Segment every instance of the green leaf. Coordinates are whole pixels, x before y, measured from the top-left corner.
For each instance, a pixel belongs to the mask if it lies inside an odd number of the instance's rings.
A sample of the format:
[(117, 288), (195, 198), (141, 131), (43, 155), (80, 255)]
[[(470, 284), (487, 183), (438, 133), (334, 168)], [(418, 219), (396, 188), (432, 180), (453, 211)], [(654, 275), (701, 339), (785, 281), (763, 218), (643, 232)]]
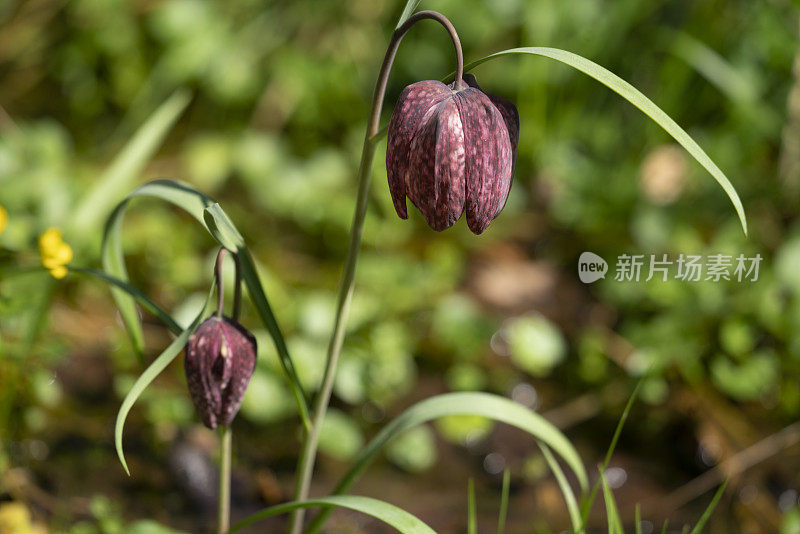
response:
[[(310, 427), (307, 402), (279, 327), (270, 307), (249, 252), (240, 233), (228, 216), (214, 200), (188, 184), (169, 180), (155, 180), (136, 189), (117, 205), (106, 223), (103, 242), (102, 259), (104, 270), (114, 277), (127, 283), (128, 277), (125, 265), (121, 234), (123, 216), (129, 202), (136, 197), (151, 197), (166, 201), (185, 211), (198, 221), (221, 245), (235, 252), (239, 258), (245, 283), (252, 300), (274, 342), (298, 408), (299, 414), (306, 428)], [(136, 352), (141, 355), (144, 345), (142, 329), (134, 302), (130, 295), (118, 288), (112, 288), (112, 293)]]
[(540, 448), (550, 469), (553, 473), (564, 497), (574, 532), (578, 532), (582, 524), (581, 516), (576, 497), (563, 471), (548, 447), (542, 443), (538, 442)]
[(757, 101), (759, 96), (759, 90), (754, 83), (722, 56), (710, 47), (701, 41), (684, 32), (675, 32), (672, 52), (696, 70), (711, 83), (730, 98), (735, 101), (750, 103)]
[(475, 494), (474, 481), (471, 477), (468, 481), (468, 534), (477, 534), (477, 515)]
[[(124, 282), (129, 281), (125, 265), (121, 234), (123, 217), (129, 201), (138, 197), (152, 197), (161, 199), (181, 208), (205, 225), (203, 219), (204, 209), (214, 203), (210, 198), (190, 186), (167, 180), (159, 180), (143, 185), (135, 190), (116, 206), (106, 222), (101, 253), (103, 269), (111, 276)], [(112, 295), (120, 311), (121, 317), (131, 339), (135, 352), (141, 356), (144, 346), (143, 334), (134, 300), (125, 291), (112, 287)]]
[(418, 6), (421, 2), (421, 0), (408, 0), (401, 15), (395, 28), (396, 29), (403, 25), (412, 15)]
[(608, 530), (609, 534), (624, 534), (621, 519), (620, 520), (618, 509), (611, 490), (608, 485), (605, 479), (604, 472), (600, 469), (599, 476), (599, 480), (601, 481), (602, 485), (607, 516)]
[[(585, 469), (575, 448), (559, 430), (540, 415), (519, 404), (500, 396), (479, 392), (459, 392), (439, 395), (424, 400), (412, 406), (385, 426), (361, 451), (351, 467), (331, 494), (341, 494), (347, 492), (389, 441), (406, 430), (429, 421), (450, 415), (478, 415), (511, 425), (527, 432), (550, 447), (561, 456), (577, 477), (581, 487), (585, 489), (588, 485)], [(314, 520), (308, 528), (309, 533), (317, 532), (329, 515), (328, 511), (323, 511)]]
[(178, 90), (169, 97), (144, 123), (120, 152), (101, 176), (95, 185), (85, 196), (75, 211), (75, 217), (72, 223), (75, 231), (85, 232), (93, 228), (132, 185), (138, 174), (160, 146), (164, 138), (190, 102), (191, 94), (186, 90)]
[(734, 206), (740, 221), (744, 234), (747, 235), (747, 221), (741, 201), (735, 189), (726, 176), (686, 131), (682, 128), (660, 108), (630, 84), (607, 69), (579, 55), (560, 49), (544, 47), (523, 47), (501, 51), (472, 62), (464, 67), (465, 72), (487, 61), (508, 55), (519, 54), (536, 55), (550, 58), (566, 64), (584, 73), (610, 88), (646, 114), (683, 146), (716, 180), (727, 194)]
[(300, 502), (290, 502), (271, 507), (254, 514), (234, 525), (229, 532), (232, 534), (249, 525), (266, 518), (300, 509), (320, 507), (330, 509), (335, 507), (351, 509), (375, 517), (405, 534), (436, 534), (433, 530), (423, 522), (407, 512), (386, 502), (367, 497), (342, 495), (307, 500)]
[(176, 334), (180, 334), (182, 329), (170, 314), (161, 308), (139, 289), (128, 283), (113, 277), (105, 272), (96, 269), (70, 266), (68, 271), (95, 277), (127, 293), (132, 297), (146, 310), (164, 323), (170, 330)]
[(217, 202), (205, 209), (203, 215), (203, 219), (209, 231), (216, 240), (225, 248), (232, 251), (237, 251), (244, 246), (244, 239), (228, 216)]
[(265, 294), (254, 264), (249, 252), (246, 248), (241, 248), (238, 253), (243, 278), (251, 299), (265, 326), (271, 335), (284, 371), (288, 379), (290, 388), (295, 399), (302, 422), (308, 432), (311, 426), (307, 402), (302, 389), (301, 383), (289, 354), (287, 346)]
[[(627, 402), (619, 421), (616, 427), (610, 444), (601, 467), (601, 471), (605, 471), (609, 463), (614, 451), (624, 425), (629, 415), (631, 409), (641, 387), (646, 377), (644, 375), (637, 383)], [(600, 485), (600, 480), (598, 479), (593, 486), (589, 496), (583, 503), (581, 510), (582, 526), (585, 526), (590, 512)]]
[(115, 427), (115, 446), (119, 459), (128, 475), (131, 474), (124, 456), (122, 439), (125, 420), (133, 405), (144, 390), (180, 353), (184, 348), (189, 338), (200, 322), (213, 295), (215, 284), (213, 284), (207, 298), (202, 308), (190, 326), (181, 333), (153, 362), (138, 378), (126, 396), (118, 412)]
[(510, 472), (507, 467), (504, 472), (502, 487), (500, 508), (498, 520), (497, 534), (504, 534), (504, 531), (507, 517), (510, 487)]
[(642, 534), (641, 525), (641, 508), (638, 502), (635, 507), (634, 522), (635, 520), (635, 534)]
[(727, 480), (725, 480), (715, 494), (712, 500), (693, 529), (692, 529), (690, 534), (700, 534), (706, 523), (712, 514), (722, 496), (727, 485)]

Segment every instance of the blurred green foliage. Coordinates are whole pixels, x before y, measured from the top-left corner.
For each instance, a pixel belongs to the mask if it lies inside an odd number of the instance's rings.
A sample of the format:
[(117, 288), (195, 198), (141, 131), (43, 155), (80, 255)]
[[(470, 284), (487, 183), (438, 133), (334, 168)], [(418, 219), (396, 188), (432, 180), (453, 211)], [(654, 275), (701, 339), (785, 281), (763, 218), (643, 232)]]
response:
[[(443, 234), (432, 233), (414, 209), (408, 222), (397, 219), (387, 191), (382, 147), (376, 160), (355, 297), (332, 410), (321, 445), (332, 458), (349, 458), (378, 419), (419, 390), (489, 389), (509, 395), (520, 382), (550, 392), (548, 407), (651, 370), (641, 395), (649, 404), (666, 409), (672, 388), (714, 388), (726, 401), (777, 427), (800, 416), (800, 274), (800, 232), (797, 193), (777, 166), (783, 143), (800, 143), (783, 132), (797, 44), (797, 8), (787, 0), (602, 1), (436, 0), (421, 5), (447, 14), (459, 31), (467, 60), (519, 45), (555, 46), (582, 54), (633, 83), (687, 129), (733, 181), (743, 199), (751, 227), (750, 239), (743, 238), (727, 198), (713, 181), (644, 116), (599, 84), (542, 58), (503, 59), (482, 66), (475, 72), (485, 90), (516, 101), (521, 115), (521, 137), (514, 185), (505, 211), (479, 239), (460, 223)], [(199, 1), (44, 0), (39, 2), (0, 1), (0, 203), (9, 214), (0, 242), (0, 435), (10, 440), (47, 433), (48, 420), (86, 406), (78, 391), (58, 379), (59, 366), (86, 352), (110, 356), (115, 404), (141, 369), (117, 323), (105, 288), (74, 276), (57, 283), (37, 267), (36, 238), (50, 225), (70, 229), (78, 205), (133, 134), (178, 88), (190, 88), (193, 100), (137, 181), (167, 176), (189, 181), (217, 199), (241, 228), (261, 265), (264, 282), (306, 390), (312, 393), (319, 382), (354, 201), (354, 176), (372, 88), (391, 27), (402, 5), (387, 1)], [(124, 231), (132, 281), (165, 307), (177, 310), (205, 292), (211, 273), (210, 241), (186, 217), (144, 201), (131, 210)], [(760, 254), (765, 258), (757, 282), (617, 282), (612, 275), (588, 287), (576, 279), (577, 257), (587, 249), (612, 262), (619, 254)], [(383, 124), (402, 88), (415, 80), (443, 78), (453, 67), (452, 46), (435, 24), (420, 24), (403, 41), (389, 85)], [(268, 334), (259, 331), (259, 364), (241, 411), (245, 420), (267, 426), (294, 421), (293, 406)], [(144, 417), (168, 437), (195, 422), (177, 370), (144, 394)], [(399, 439), (387, 456), (404, 470), (425, 470), (437, 456), (430, 430), (418, 430)], [(75, 265), (98, 264), (100, 225), (65, 234), (76, 251)], [(435, 427), (447, 440), (461, 443), (487, 432), (485, 420), (446, 419)], [(166, 336), (149, 327), (148, 355), (156, 354)], [(256, 324), (253, 310), (245, 310), (243, 322)], [(1, 447), (0, 466), (9, 463), (7, 447)], [(115, 406), (102, 411), (111, 420)]]

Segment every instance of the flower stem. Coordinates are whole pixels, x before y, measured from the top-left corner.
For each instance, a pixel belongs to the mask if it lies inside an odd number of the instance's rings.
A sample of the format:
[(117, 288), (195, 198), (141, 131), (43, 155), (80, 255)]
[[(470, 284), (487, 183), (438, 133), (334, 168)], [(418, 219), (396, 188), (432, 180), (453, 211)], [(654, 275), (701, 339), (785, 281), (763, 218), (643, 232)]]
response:
[[(391, 68), (402, 38), (414, 24), (425, 19), (435, 20), (444, 26), (452, 39), (456, 56), (456, 88), (462, 83), (463, 69), (463, 55), (459, 38), (450, 21), (442, 14), (432, 11), (421, 11), (414, 14), (394, 32), (384, 58), (374, 91), (358, 174), (358, 191), (349, 244), (339, 295), (333, 332), (328, 347), (326, 365), (320, 389), (315, 400), (312, 428), (305, 438), (299, 460), (294, 498), (296, 502), (308, 498), (321, 429), (330, 399), (339, 358), (344, 339), (348, 314), (353, 291), (356, 267), (359, 255), (366, 212), (372, 163), (377, 143), (382, 106)], [(288, 528), (291, 534), (301, 534), (303, 526), (304, 510), (294, 511)]]
[[(222, 270), (224, 260), (229, 251), (224, 247), (219, 250), (215, 263), (215, 276), (217, 287), (217, 304), (216, 317), (223, 317), (224, 295), (224, 282)], [(238, 320), (241, 309), (241, 295), (242, 275), (240, 259), (238, 253), (231, 253), (235, 263), (234, 297), (232, 317), (234, 321)]]
[(222, 317), (223, 313), (224, 297), (224, 282), (222, 274), (222, 267), (224, 259), (228, 251), (224, 248), (220, 248), (216, 258), (214, 274), (215, 274), (217, 289), (217, 304), (216, 317)]
[(218, 534), (224, 534), (228, 532), (230, 524), (230, 492), (231, 470), (232, 440), (232, 431), (230, 426), (222, 426), (221, 431), (220, 454), (220, 462), (218, 506)]

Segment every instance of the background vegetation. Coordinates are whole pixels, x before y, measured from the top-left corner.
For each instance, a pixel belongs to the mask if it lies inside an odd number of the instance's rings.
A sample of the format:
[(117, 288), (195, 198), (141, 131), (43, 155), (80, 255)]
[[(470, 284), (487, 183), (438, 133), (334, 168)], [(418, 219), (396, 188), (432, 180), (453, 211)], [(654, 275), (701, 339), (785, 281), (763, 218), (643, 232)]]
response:
[[(521, 137), (514, 184), (506, 210), (478, 239), (462, 223), (441, 234), (429, 230), (415, 210), (406, 223), (394, 215), (379, 149), (349, 332), (323, 439), (316, 495), (329, 489), (349, 459), (381, 423), (416, 400), (447, 390), (484, 390), (503, 394), (544, 413), (573, 439), (589, 467), (600, 460), (633, 383), (650, 368), (607, 475), (628, 526), (637, 501), (647, 519), (680, 527), (705, 507), (717, 482), (732, 477), (708, 529), (713, 532), (800, 532), (800, 426), (800, 337), (800, 228), (796, 223), (800, 186), (800, 100), (791, 74), (797, 48), (798, 8), (787, 0), (613, 0), (437, 0), (421, 6), (446, 13), (460, 33), (467, 61), (513, 46), (555, 46), (586, 56), (633, 83), (682, 125), (732, 179), (749, 214), (750, 239), (743, 237), (728, 200), (709, 176), (641, 113), (594, 81), (543, 58), (510, 58), (480, 66), (475, 72), (484, 89), (516, 101), (521, 115)], [(79, 266), (98, 266), (102, 221), (132, 185), (164, 176), (188, 181), (217, 199), (242, 230), (263, 269), (266, 285), (305, 388), (312, 392), (320, 378), (355, 195), (354, 176), (373, 84), (400, 3), (387, 0), (315, 1), (83, 0), (0, 1), (0, 203), (9, 216), (0, 240), (0, 520), (56, 532), (113, 532), (155, 528), (143, 518), (195, 533), (212, 523), (215, 438), (200, 425), (186, 392), (181, 364), (174, 364), (145, 394), (127, 422), (126, 448), (132, 479), (116, 463), (111, 429), (121, 399), (143, 368), (118, 321), (106, 286), (72, 273), (58, 282), (39, 266), (37, 239), (48, 227), (61, 227)], [(379, 496), (414, 513), (440, 532), (458, 532), (466, 523), (466, 480), (475, 476), (480, 524), (493, 529), (504, 467), (513, 473), (508, 532), (559, 532), (569, 524), (558, 491), (535, 444), (515, 431), (474, 418), (447, 419), (405, 435), (356, 487), (356, 493)], [(234, 518), (290, 497), (299, 424), (267, 332), (260, 332), (259, 365), (235, 426)], [(133, 282), (188, 322), (207, 288), (215, 252), (210, 239), (185, 217), (163, 206), (141, 201), (126, 218), (125, 241)], [(757, 282), (616, 282), (611, 275), (589, 286), (577, 280), (577, 257), (588, 249), (614, 263), (618, 254), (761, 254), (765, 259)], [(453, 69), (452, 45), (438, 25), (420, 23), (404, 40), (390, 81), (384, 124), (402, 87), (417, 80), (441, 78)], [(338, 511), (331, 532), (376, 532), (381, 526)], [(168, 332), (145, 315), (148, 361), (169, 342)], [(253, 310), (244, 310), (243, 323), (257, 325)]]

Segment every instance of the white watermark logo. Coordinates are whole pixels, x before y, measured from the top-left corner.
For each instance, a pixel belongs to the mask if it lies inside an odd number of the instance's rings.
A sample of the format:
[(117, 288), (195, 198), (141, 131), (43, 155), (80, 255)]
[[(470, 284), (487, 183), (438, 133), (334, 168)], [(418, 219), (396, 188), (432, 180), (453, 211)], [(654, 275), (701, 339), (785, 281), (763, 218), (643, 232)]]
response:
[[(616, 258), (614, 280), (619, 282), (628, 281), (637, 282), (641, 281), (648, 282), (655, 280), (665, 282), (672, 279), (690, 282), (710, 281), (715, 282), (721, 281), (754, 282), (758, 281), (760, 265), (763, 259), (760, 254), (750, 257), (741, 254), (737, 256), (721, 254), (699, 255), (681, 254), (674, 258), (666, 254), (657, 255), (653, 254), (621, 254)], [(603, 258), (591, 252), (582, 252), (578, 262), (578, 273), (581, 281), (588, 284), (604, 278), (609, 266)]]
[(604, 278), (608, 270), (608, 264), (604, 259), (596, 254), (587, 251), (582, 253), (580, 256), (578, 264), (578, 273), (580, 280), (584, 283), (593, 283), (599, 279)]

